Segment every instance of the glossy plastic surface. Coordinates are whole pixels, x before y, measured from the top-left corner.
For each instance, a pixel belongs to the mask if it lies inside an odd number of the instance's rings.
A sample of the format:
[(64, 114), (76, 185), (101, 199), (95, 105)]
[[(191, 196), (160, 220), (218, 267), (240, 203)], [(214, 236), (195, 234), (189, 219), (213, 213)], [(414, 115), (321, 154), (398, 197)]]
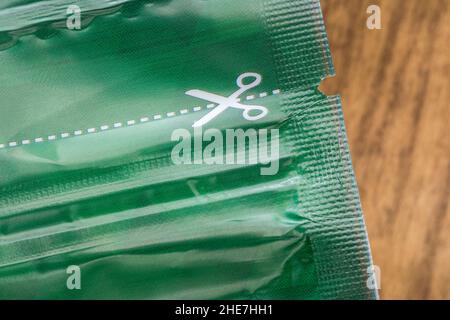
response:
[[(318, 1), (260, 0), (236, 1), (232, 0), (110, 1), (80, 0), (82, 30), (65, 29), (67, 7), (72, 1), (19, 1), (7, 0), (0, 4), (0, 244), (0, 298), (96, 299), (103, 298), (141, 299), (260, 299), (375, 298), (376, 293), (366, 287), (370, 254), (349, 155), (339, 98), (322, 96), (316, 89), (322, 78), (334, 74)], [(279, 129), (279, 169), (275, 175), (261, 175), (263, 164), (211, 165), (175, 165), (170, 155), (176, 143), (170, 139), (175, 129), (187, 129), (195, 136), (192, 125), (218, 106), (197, 97), (205, 91), (228, 98), (238, 90), (238, 76), (249, 72), (261, 75), (261, 83), (238, 93), (241, 103), (247, 106), (262, 106), (268, 110), (261, 119), (249, 121), (239, 108), (229, 107), (204, 125), (202, 129)], [(81, 269), (81, 290), (68, 290), (66, 269), (73, 264)]]

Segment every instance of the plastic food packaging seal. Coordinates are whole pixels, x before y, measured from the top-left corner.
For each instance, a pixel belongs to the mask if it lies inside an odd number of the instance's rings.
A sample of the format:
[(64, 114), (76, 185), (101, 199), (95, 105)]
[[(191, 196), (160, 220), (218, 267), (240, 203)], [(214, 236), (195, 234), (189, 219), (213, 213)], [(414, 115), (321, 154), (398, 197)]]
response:
[(318, 0), (209, 0), (134, 1), (86, 0), (73, 1), (5, 0), (0, 5), (0, 299), (377, 299), (377, 291), (367, 286), (371, 256), (347, 142), (339, 96), (325, 97), (317, 88), (322, 79), (335, 74)]

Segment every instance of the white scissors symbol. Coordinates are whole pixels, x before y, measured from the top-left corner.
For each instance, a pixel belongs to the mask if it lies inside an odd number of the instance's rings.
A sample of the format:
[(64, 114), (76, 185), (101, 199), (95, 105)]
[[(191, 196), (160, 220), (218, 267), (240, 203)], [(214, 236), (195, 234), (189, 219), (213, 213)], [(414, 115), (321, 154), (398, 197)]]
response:
[[(222, 96), (196, 89), (187, 91), (185, 94), (198, 98), (219, 104), (218, 106), (193, 124), (192, 127), (201, 127), (216, 117), (230, 107), (239, 109), (243, 109), (243, 117), (249, 121), (255, 121), (265, 117), (269, 111), (266, 107), (255, 105), (247, 105), (241, 104), (238, 100), (239, 96), (245, 92), (259, 85), (262, 79), (261, 75), (254, 73), (244, 73), (237, 78), (236, 82), (239, 89), (228, 97)], [(245, 78), (255, 78), (250, 84), (244, 84)], [(249, 114), (253, 111), (259, 113), (255, 115)]]

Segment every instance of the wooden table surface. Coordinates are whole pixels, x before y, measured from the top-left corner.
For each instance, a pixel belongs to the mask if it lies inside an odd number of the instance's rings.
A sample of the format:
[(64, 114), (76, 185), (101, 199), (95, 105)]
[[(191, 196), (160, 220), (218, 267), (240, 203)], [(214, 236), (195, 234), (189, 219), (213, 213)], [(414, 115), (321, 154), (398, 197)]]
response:
[[(381, 268), (381, 297), (385, 299), (450, 299), (450, 212), (449, 208), (450, 168), (449, 124), (450, 120), (450, 0), (321, 0), (337, 77), (325, 80), (319, 88), (325, 93), (341, 95), (351, 151), (375, 264)], [(371, 3), (381, 7), (382, 30), (369, 30), (366, 26), (367, 8)]]

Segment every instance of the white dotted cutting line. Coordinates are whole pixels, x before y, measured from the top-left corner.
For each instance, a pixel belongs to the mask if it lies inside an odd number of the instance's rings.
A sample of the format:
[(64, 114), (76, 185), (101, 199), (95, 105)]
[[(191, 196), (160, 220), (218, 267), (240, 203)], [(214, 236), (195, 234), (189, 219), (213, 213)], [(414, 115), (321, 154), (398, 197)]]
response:
[[(0, 144), (0, 149), (11, 148), (16, 147), (22, 145), (28, 145), (33, 143), (40, 143), (46, 141), (52, 141), (57, 140), (58, 137), (57, 135), (49, 135), (46, 139), (43, 137), (39, 137), (32, 139), (27, 139), (20, 142), (14, 141), (9, 142)], [(85, 130), (80, 129), (78, 130), (74, 130), (72, 133), (68, 132), (64, 132), (59, 135), (62, 139), (70, 137), (71, 135), (76, 136), (82, 136), (85, 132), (90, 135), (99, 131), (104, 131), (109, 130), (112, 126), (104, 124), (100, 126), (98, 131), (94, 126)], [(214, 104), (209, 104), (205, 106), (207, 107), (195, 106), (190, 109), (186, 108), (182, 109), (177, 112), (166, 112), (165, 117), (168, 118), (174, 117), (178, 114), (183, 115), (187, 114), (191, 112), (197, 112), (201, 111), (205, 109), (211, 109), (217, 106)], [(113, 123), (112, 128), (120, 128), (124, 126), (125, 123), (128, 126), (132, 126), (138, 123), (138, 122), (143, 123), (149, 122), (151, 118), (146, 116), (145, 117), (141, 117), (138, 121), (133, 119), (123, 122), (117, 122)], [(242, 100), (253, 100), (257, 97), (263, 98), (269, 96), (269, 92), (262, 92), (257, 95), (249, 95), (243, 98), (236, 99), (239, 103)], [(153, 120), (159, 120), (163, 119), (164, 115), (160, 114), (152, 115)], [(276, 89), (271, 92), (272, 95), (277, 95), (281, 93), (280, 89)]]

